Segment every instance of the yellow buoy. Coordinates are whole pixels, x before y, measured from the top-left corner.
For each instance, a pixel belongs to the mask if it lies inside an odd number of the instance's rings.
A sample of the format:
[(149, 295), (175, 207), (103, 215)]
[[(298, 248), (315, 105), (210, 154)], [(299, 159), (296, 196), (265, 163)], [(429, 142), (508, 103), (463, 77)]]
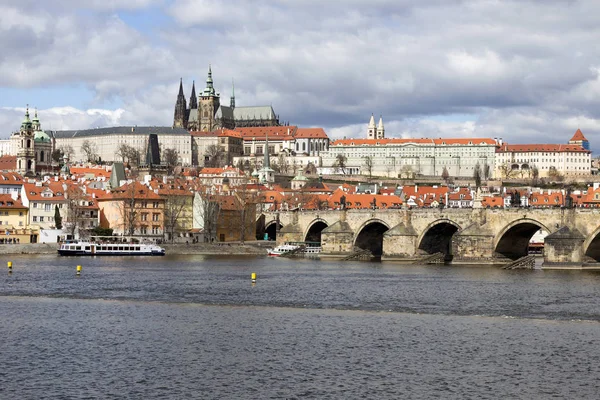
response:
[(10, 261), (8, 261), (7, 265), (9, 269), (12, 269), (12, 262)]
[(254, 273), (251, 273), (251, 279), (252, 283), (255, 283), (256, 281), (256, 273), (252, 272)]
[(81, 265), (77, 265), (77, 270), (76, 268), (77, 272), (77, 275), (80, 275), (81, 273), (82, 268)]

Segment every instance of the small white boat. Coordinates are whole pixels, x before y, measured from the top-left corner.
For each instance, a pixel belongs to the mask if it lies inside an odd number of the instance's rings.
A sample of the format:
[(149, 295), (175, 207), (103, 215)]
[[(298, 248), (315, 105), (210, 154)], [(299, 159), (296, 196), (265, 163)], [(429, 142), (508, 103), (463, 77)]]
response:
[(79, 240), (63, 243), (58, 250), (59, 255), (64, 256), (113, 256), (134, 255), (161, 256), (165, 256), (165, 250), (159, 246), (153, 244), (135, 243), (99, 243)]
[(279, 256), (286, 253), (297, 250), (302, 246), (298, 245), (295, 245), (287, 243), (284, 244), (268, 250), (268, 255), (271, 256)]

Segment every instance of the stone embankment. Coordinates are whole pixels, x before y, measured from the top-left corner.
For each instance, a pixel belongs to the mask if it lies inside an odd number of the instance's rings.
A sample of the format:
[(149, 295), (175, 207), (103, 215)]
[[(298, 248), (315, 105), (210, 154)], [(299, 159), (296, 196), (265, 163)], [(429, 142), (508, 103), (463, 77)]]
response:
[[(266, 249), (270, 247), (275, 247), (275, 242), (258, 242), (234, 243), (216, 243), (178, 244), (164, 244), (160, 246), (165, 247), (167, 255), (172, 255), (176, 254), (185, 255), (199, 254), (208, 255), (266, 255), (267, 251)], [(58, 244), (54, 243), (45, 244), (43, 243), (37, 243), (33, 244), (4, 244), (0, 245), (0, 255), (5, 254), (57, 254)]]

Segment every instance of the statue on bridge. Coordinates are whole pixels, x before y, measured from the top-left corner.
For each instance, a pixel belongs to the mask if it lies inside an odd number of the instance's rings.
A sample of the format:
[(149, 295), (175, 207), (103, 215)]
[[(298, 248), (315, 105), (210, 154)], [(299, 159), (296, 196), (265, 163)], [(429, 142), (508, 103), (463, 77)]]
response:
[(572, 192), (570, 187), (568, 188), (567, 188), (565, 196), (565, 208), (570, 209), (574, 208), (573, 207), (573, 199), (571, 196)]

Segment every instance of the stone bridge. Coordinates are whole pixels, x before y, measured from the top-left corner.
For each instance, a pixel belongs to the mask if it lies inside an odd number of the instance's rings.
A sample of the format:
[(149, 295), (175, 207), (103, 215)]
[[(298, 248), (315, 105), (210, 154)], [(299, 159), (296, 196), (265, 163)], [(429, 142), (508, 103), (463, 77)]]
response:
[(385, 260), (417, 261), (430, 255), (442, 252), (446, 255), (446, 259), (459, 264), (502, 264), (527, 255), (530, 240), (534, 233), (541, 229), (549, 233), (544, 242), (544, 268), (574, 268), (593, 267), (594, 263), (600, 262), (600, 210), (590, 209), (545, 209), (523, 208), (503, 209), (466, 208), (462, 209), (418, 209), (295, 211), (264, 213), (259, 218), (259, 234), (264, 232), (279, 243), (290, 241), (312, 241), (321, 242), (324, 256), (346, 256), (359, 249), (368, 249), (375, 255)]

